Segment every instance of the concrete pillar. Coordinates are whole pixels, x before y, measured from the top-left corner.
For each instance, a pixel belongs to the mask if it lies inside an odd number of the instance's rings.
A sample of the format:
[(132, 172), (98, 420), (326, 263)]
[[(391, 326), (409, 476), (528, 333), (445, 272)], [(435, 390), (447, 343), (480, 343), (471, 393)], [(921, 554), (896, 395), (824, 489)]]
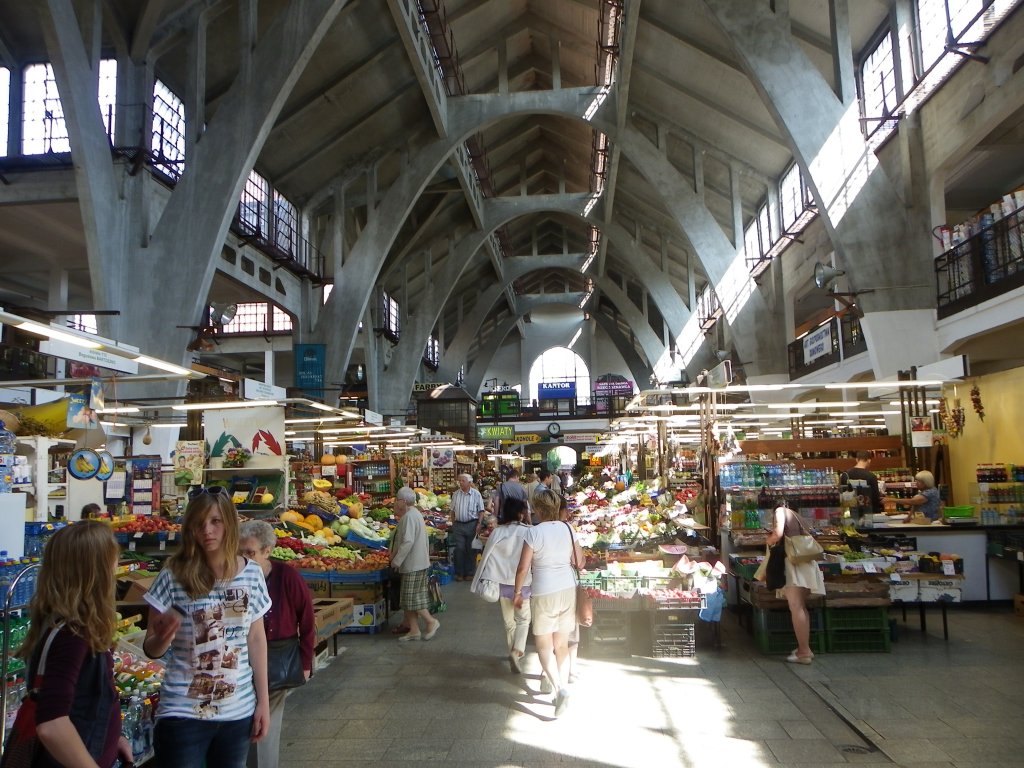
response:
[(507, 39), (503, 37), (498, 41), (497, 47), (498, 65), (498, 92), (501, 94), (507, 94), (509, 89), (508, 78), (508, 68)]
[(733, 235), (733, 244), (737, 252), (743, 250), (744, 238), (743, 214), (740, 178), (740, 172), (737, 164), (730, 162), (730, 185), (733, 219), (732, 223)]
[(8, 116), (8, 132), (7, 155), (13, 157), (21, 154), (23, 129), (24, 97), (23, 68), (12, 63), (10, 67), (10, 104)]
[(272, 345), (268, 345), (264, 352), (264, 381), (266, 384), (273, 385), (275, 384), (275, 354)]
[[(49, 277), (47, 307), (56, 310), (68, 309), (69, 283), (67, 270), (61, 269), (51, 269)], [(55, 367), (55, 376), (59, 379), (64, 377), (66, 372), (66, 361), (57, 357)], [(65, 390), (61, 386), (60, 391)]]
[(704, 168), (704, 151), (696, 144), (694, 144), (693, 151), (694, 179), (694, 190), (698, 198), (703, 202), (705, 193)]
[(185, 114), (185, 148), (186, 164), (190, 161), (196, 144), (202, 134), (206, 122), (205, 113), (207, 45), (207, 17), (202, 13), (188, 32), (186, 47), (186, 79), (183, 103)]
[(843, 104), (852, 104), (856, 99), (856, 81), (854, 67), (848, 0), (829, 0), (830, 25), (833, 53), (833, 63), (836, 95)]
[(882, 311), (866, 313), (861, 320), (861, 326), (864, 333), (872, 366), (876, 379), (892, 379), (899, 370), (905, 370), (914, 365), (918, 366), (937, 361), (940, 356), (938, 337), (934, 330), (934, 311), (930, 309)]

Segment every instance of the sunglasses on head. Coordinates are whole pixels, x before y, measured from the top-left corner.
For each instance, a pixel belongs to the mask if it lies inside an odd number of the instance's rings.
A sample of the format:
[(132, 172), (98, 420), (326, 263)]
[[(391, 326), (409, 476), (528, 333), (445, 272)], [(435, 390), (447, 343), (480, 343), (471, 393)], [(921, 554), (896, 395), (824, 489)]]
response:
[(205, 494), (216, 496), (220, 495), (225, 497), (229, 497), (228, 491), (224, 486), (212, 485), (214, 486), (202, 487), (196, 487), (189, 490), (188, 495), (189, 501)]

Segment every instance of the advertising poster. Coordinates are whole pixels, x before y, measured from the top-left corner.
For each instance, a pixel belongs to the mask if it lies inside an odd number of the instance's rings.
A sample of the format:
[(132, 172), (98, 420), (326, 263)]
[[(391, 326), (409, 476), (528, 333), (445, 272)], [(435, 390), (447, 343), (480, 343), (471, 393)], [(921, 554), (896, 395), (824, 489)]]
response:
[(205, 453), (205, 441), (186, 441), (182, 440), (176, 442), (174, 454), (174, 482), (176, 486), (202, 485), (204, 481)]
[(104, 409), (105, 400), (102, 382), (95, 377), (90, 384), (90, 391), (89, 406), (93, 411), (98, 411)]
[(99, 416), (93, 409), (89, 407), (88, 396), (84, 394), (69, 394), (67, 398), (67, 409), (66, 426), (70, 429), (99, 429)]
[(210, 458), (222, 458), (229, 448), (243, 448), (253, 454), (246, 465), (255, 468), (279, 467), (285, 450), (285, 439), (284, 408), (279, 406), (209, 410), (205, 412), (204, 426), (206, 442), (210, 445)]
[(432, 468), (440, 468), (453, 467), (455, 462), (455, 453), (453, 449), (449, 448), (433, 448), (430, 452), (430, 460)]
[(915, 448), (928, 448), (932, 446), (932, 422), (930, 417), (911, 417), (911, 445)]
[(323, 400), (325, 381), (325, 369), (326, 347), (322, 344), (294, 344), (295, 386), (303, 390), (306, 396), (319, 400)]

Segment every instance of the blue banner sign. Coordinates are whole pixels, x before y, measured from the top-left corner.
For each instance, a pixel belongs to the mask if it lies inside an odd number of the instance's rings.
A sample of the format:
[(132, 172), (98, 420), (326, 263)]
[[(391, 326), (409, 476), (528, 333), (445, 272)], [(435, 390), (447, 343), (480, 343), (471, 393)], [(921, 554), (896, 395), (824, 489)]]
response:
[(561, 381), (557, 382), (540, 383), (538, 386), (538, 400), (569, 398), (576, 398), (576, 381)]

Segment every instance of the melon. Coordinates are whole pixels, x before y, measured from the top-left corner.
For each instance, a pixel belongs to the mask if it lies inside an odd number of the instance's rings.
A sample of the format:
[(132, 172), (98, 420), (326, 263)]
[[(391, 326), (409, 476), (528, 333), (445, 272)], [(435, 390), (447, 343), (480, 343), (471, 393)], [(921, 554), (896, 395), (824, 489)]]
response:
[(336, 458), (333, 454), (326, 453), (321, 456), (320, 461), (321, 465), (333, 465), (337, 463)]
[(311, 514), (306, 517), (304, 521), (312, 530), (317, 531), (323, 529), (323, 522), (321, 518), (315, 514)]
[(280, 515), (280, 520), (283, 522), (299, 523), (304, 521), (304, 517), (299, 513), (293, 510), (288, 510)]

